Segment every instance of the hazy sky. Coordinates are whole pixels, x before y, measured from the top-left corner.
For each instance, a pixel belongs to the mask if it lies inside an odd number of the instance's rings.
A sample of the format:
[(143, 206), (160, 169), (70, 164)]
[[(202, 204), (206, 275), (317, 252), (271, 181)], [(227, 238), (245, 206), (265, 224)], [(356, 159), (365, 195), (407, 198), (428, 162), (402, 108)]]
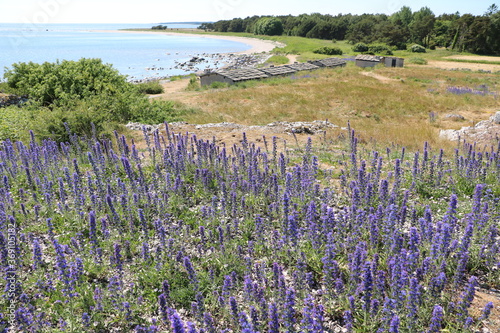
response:
[(308, 13), (316, 12), (335, 15), (340, 13), (347, 14), (380, 13), (391, 14), (398, 10), (405, 5), (410, 7), (415, 11), (426, 5), (436, 14), (460, 12), (462, 14), (469, 13), (477, 15), (482, 15), (495, 0), (441, 0), (437, 1), (423, 0), (408, 1), (404, 0), (359, 0), (343, 1), (321, 0), (289, 0), (285, 1), (257, 0), (107, 0), (2, 0), (0, 7), (0, 22), (29, 23), (149, 23), (191, 21), (212, 21), (257, 15), (280, 15)]

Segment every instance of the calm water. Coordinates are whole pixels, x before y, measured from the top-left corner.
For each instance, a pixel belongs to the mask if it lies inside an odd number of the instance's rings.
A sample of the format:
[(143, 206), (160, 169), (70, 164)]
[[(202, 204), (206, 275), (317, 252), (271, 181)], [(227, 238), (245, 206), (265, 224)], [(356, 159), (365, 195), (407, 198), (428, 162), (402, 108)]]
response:
[[(38, 63), (51, 62), (58, 60), (77, 60), (81, 58), (100, 58), (106, 63), (110, 63), (123, 74), (127, 75), (132, 79), (143, 79), (149, 77), (187, 74), (182, 69), (175, 69), (176, 61), (184, 62), (201, 53), (213, 54), (244, 51), (251, 47), (247, 44), (229, 41), (199, 37), (179, 36), (167, 36), (159, 34), (144, 34), (105, 32), (98, 32), (102, 30), (113, 30), (131, 28), (149, 28), (155, 24), (50, 24), (39, 26), (32, 26), (21, 24), (10, 24), (0, 23), (0, 80), (3, 75), (5, 67), (10, 67), (13, 63), (30, 61)], [(194, 25), (185, 25), (163, 24), (174, 30), (178, 28), (194, 28)]]

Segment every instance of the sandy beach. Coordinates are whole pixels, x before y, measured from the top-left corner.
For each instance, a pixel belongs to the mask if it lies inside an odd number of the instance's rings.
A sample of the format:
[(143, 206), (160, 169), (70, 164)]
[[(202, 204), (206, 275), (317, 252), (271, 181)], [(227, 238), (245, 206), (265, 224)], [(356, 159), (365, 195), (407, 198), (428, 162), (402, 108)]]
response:
[(250, 46), (249, 50), (238, 52), (233, 52), (233, 54), (252, 54), (259, 53), (268, 52), (272, 51), (275, 47), (284, 47), (285, 45), (281, 43), (273, 41), (247, 37), (212, 35), (200, 34), (182, 33), (170, 31), (141, 31), (123, 30), (119, 30), (107, 31), (101, 30), (97, 32), (110, 32), (142, 34), (161, 34), (173, 36), (180, 36), (201, 38), (218, 39), (238, 42), (246, 44)]

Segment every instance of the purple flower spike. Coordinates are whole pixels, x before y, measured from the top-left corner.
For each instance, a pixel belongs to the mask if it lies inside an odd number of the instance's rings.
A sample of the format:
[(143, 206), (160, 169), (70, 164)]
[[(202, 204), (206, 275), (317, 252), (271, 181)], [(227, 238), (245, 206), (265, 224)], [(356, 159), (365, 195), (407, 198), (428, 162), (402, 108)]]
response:
[(434, 309), (432, 314), (431, 323), (427, 332), (428, 333), (437, 333), (441, 331), (442, 321), (444, 313), (442, 306), (436, 305)]

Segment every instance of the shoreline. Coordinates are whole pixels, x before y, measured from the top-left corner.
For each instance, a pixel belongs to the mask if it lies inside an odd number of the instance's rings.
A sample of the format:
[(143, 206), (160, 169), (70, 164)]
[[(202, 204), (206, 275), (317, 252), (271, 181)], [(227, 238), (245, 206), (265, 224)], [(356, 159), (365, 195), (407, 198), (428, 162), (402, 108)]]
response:
[(122, 30), (93, 30), (97, 32), (130, 33), (139, 34), (161, 34), (169, 36), (181, 36), (202, 38), (217, 39), (242, 43), (250, 46), (250, 49), (244, 51), (234, 52), (220, 53), (223, 54), (230, 54), (249, 55), (259, 53), (268, 53), (272, 51), (275, 47), (284, 47), (285, 45), (279, 42), (248, 37), (228, 36), (202, 34), (185, 33), (169, 31), (144, 31)]

